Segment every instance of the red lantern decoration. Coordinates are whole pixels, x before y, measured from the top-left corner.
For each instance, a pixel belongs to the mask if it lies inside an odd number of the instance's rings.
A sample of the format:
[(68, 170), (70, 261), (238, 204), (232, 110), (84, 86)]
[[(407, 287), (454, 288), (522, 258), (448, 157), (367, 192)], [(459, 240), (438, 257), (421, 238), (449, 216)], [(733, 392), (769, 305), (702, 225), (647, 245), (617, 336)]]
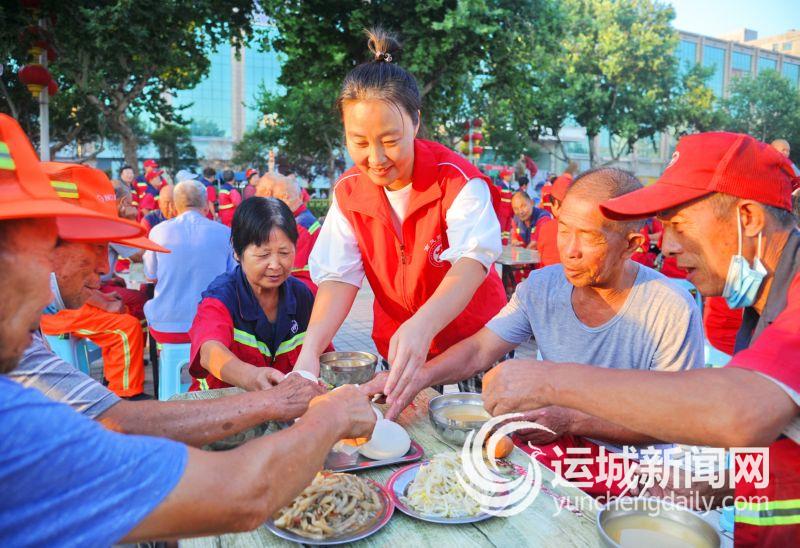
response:
[(480, 141), (484, 138), (481, 132), (477, 131), (472, 133), (472, 140), (475, 141)]
[(481, 127), (483, 123), (482, 119), (480, 118), (475, 118), (472, 122), (473, 127)]
[(59, 89), (59, 87), (56, 81), (51, 77), (47, 87), (48, 89), (48, 95), (51, 97), (58, 93)]
[(38, 64), (31, 64), (22, 67), (18, 73), (18, 78), (29, 90), (34, 97), (38, 96), (43, 88), (48, 87), (52, 77), (47, 69)]
[(41, 7), (41, 0), (20, 0), (20, 5), (24, 8), (34, 11), (38, 11)]
[(484, 147), (480, 146), (473, 146), (472, 150), (474, 155), (478, 156), (483, 153), (484, 149)]

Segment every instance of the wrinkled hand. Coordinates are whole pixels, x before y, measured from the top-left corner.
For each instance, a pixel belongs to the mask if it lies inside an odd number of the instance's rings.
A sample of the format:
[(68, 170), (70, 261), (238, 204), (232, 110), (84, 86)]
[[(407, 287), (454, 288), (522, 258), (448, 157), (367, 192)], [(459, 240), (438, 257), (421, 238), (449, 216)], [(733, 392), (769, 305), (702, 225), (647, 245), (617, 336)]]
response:
[(310, 401), (308, 414), (314, 414), (333, 424), (334, 428), (338, 429), (338, 439), (348, 438), (371, 437), (377, 418), (369, 400), (363, 392), (353, 385), (345, 385), (325, 394), (314, 398)]
[(418, 371), (426, 361), (433, 337), (426, 326), (415, 316), (404, 322), (390, 339), (388, 360), (390, 364), (389, 376), (385, 385), (384, 392), (387, 396), (387, 402), (391, 404), (402, 395)]
[(286, 421), (297, 418), (307, 411), (310, 401), (314, 398), (326, 393), (326, 389), (318, 383), (306, 379), (299, 375), (287, 375), (284, 379), (274, 386), (262, 392), (276, 411), (276, 415), (271, 420)]
[(269, 389), (280, 382), (284, 378), (284, 374), (274, 368), (268, 367), (256, 367), (257, 371), (256, 370), (246, 390), (252, 391)]
[(548, 406), (536, 410), (523, 412), (524, 417), (513, 420), (521, 420), (533, 422), (550, 429), (553, 433), (538, 429), (528, 429), (517, 431), (516, 434), (523, 442), (529, 442), (535, 445), (549, 444), (555, 441), (565, 434), (570, 433), (571, 428), (575, 421), (575, 412), (570, 409), (557, 406)]
[(548, 368), (546, 362), (531, 360), (507, 360), (487, 372), (483, 379), (483, 395), (484, 407), (494, 416), (515, 412), (538, 409), (549, 404), (546, 398)]

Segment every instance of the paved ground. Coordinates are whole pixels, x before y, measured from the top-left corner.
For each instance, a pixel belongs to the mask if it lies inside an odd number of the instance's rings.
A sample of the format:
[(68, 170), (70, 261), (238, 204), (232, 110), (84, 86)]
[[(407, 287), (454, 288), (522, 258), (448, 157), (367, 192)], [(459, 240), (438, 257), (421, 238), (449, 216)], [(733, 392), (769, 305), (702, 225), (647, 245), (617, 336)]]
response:
[[(350, 313), (334, 339), (334, 346), (339, 350), (367, 351), (377, 353), (376, 348), (371, 338), (372, 322), (372, 310), (374, 295), (365, 279), (365, 284), (359, 292)], [(520, 346), (515, 353), (517, 358), (536, 358), (536, 347), (535, 342), (531, 341)], [(145, 393), (153, 394), (152, 371), (150, 367), (146, 367)], [(93, 376), (100, 377), (99, 367), (94, 367)], [(149, 354), (145, 352), (145, 358)]]

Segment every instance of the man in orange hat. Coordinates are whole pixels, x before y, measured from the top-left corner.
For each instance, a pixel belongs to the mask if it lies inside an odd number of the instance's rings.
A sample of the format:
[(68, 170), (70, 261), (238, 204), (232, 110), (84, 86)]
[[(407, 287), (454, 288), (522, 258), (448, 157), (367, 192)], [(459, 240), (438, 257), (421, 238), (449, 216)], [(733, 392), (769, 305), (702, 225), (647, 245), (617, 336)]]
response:
[(130, 226), (93, 211), (59, 201), (19, 125), (12, 118), (0, 114), (0, 266), (5, 282), (0, 288), (0, 482), (5, 487), (0, 502), (0, 536), (6, 545), (50, 545), (67, 542), (103, 547), (124, 540), (175, 538), (254, 529), (295, 497), (306, 486), (321, 467), (331, 447), (338, 439), (370, 435), (376, 419), (366, 396), (353, 387), (344, 387), (315, 399), (301, 422), (281, 432), (255, 440), (224, 454), (202, 452), (168, 440), (115, 434), (68, 408), (6, 378), (29, 341), (42, 309), (51, 297), (47, 281), (52, 270), (52, 254), (58, 234), (81, 218), (90, 220), (85, 227), (90, 230), (117, 228), (127, 238), (142, 233), (130, 231)]
[[(62, 231), (55, 253), (55, 263), (53, 289), (56, 299), (47, 309), (41, 321), (42, 332), (47, 335), (66, 335), (90, 339), (102, 349), (104, 372), (110, 390), (124, 398), (143, 398), (144, 374), (144, 339), (140, 320), (126, 313), (122, 302), (116, 294), (101, 293), (101, 276), (109, 272), (108, 251), (109, 240), (125, 245), (164, 252), (169, 251), (143, 237), (132, 239), (119, 239), (113, 231), (92, 230), (82, 226)], [(102, 171), (83, 165), (49, 162), (41, 164), (58, 195), (65, 200), (106, 215), (110, 218), (118, 219), (116, 197), (112, 184)], [(135, 225), (131, 220), (124, 222)]]
[(767, 144), (743, 134), (716, 132), (682, 137), (668, 167), (655, 184), (600, 205), (606, 218), (626, 220), (657, 215), (664, 226), (663, 253), (676, 258), (678, 266), (688, 272), (687, 278), (705, 296), (723, 296), (730, 308), (745, 310), (732, 359), (724, 368), (677, 372), (670, 375), (638, 371), (608, 371), (571, 363), (507, 361), (484, 378), (484, 404), (494, 415), (555, 405), (572, 408), (665, 441), (737, 448), (769, 446), (768, 466), (760, 469), (762, 484), (756, 474), (736, 482), (735, 539), (736, 546), (795, 546), (800, 538), (800, 301), (800, 235), (792, 212), (791, 189), (797, 179), (788, 160)]

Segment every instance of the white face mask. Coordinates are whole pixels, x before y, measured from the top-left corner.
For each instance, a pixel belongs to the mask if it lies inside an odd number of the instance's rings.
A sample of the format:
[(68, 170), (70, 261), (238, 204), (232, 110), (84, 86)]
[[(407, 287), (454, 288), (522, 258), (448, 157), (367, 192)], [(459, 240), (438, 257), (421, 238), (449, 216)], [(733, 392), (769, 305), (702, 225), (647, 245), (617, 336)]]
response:
[(752, 305), (756, 297), (767, 272), (761, 261), (762, 245), (762, 231), (758, 235), (758, 242), (757, 255), (753, 262), (752, 269), (748, 262), (742, 255), (742, 230), (740, 213), (737, 207), (738, 249), (738, 253), (732, 257), (727, 275), (724, 289), (722, 295), (731, 309), (744, 308)]

